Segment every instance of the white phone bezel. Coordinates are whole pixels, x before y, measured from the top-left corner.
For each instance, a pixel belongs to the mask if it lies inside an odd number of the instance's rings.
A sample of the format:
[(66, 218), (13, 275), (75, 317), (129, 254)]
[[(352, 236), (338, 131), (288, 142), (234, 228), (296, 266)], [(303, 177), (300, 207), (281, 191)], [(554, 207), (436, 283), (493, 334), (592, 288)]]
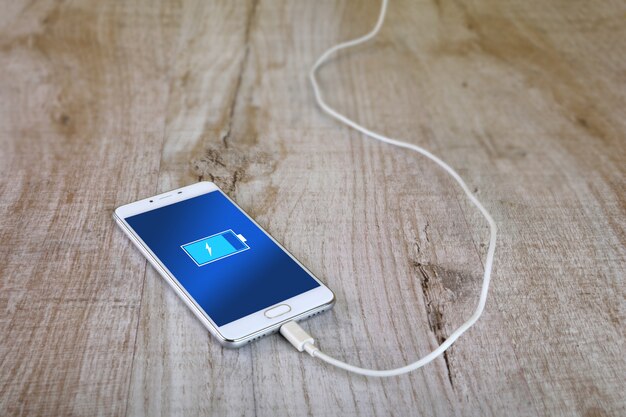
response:
[[(114, 213), (114, 219), (125, 233), (206, 327), (219, 341), (222, 345), (230, 347), (239, 347), (254, 339), (277, 331), (281, 325), (288, 321), (302, 319), (332, 307), (335, 298), (333, 293), (303, 265), (234, 202), (213, 183), (204, 181), (118, 207)], [(202, 195), (211, 192), (220, 192), (238, 209), (245, 215), (314, 279), (318, 282), (320, 286), (291, 298), (280, 302), (222, 326), (217, 326), (204, 310), (197, 303), (174, 276), (125, 220), (129, 217)], [(291, 307), (290, 311), (277, 317), (271, 318), (266, 317), (264, 312), (282, 304), (287, 304)]]

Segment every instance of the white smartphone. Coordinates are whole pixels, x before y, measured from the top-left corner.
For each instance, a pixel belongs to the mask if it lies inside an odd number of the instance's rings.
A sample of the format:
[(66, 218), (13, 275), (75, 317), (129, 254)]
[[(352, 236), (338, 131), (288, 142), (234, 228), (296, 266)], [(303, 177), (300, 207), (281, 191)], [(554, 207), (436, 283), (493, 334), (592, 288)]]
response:
[(212, 182), (201, 182), (119, 207), (114, 211), (114, 219), (131, 240), (221, 344), (228, 347), (237, 347), (277, 331), (284, 322), (304, 319), (331, 308), (335, 299), (333, 292), (329, 289), (253, 220)]

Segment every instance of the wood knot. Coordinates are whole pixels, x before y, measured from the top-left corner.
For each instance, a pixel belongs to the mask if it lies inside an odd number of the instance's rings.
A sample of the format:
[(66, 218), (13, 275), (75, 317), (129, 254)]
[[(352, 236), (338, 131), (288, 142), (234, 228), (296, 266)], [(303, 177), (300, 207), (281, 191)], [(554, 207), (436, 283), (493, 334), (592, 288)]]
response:
[(262, 176), (266, 176), (270, 174), (275, 170), (277, 162), (275, 154), (262, 151), (255, 146), (237, 147), (209, 144), (202, 156), (191, 161), (191, 168), (194, 174), (201, 180), (208, 180), (214, 182), (223, 190), (227, 193), (233, 193), (239, 184)]

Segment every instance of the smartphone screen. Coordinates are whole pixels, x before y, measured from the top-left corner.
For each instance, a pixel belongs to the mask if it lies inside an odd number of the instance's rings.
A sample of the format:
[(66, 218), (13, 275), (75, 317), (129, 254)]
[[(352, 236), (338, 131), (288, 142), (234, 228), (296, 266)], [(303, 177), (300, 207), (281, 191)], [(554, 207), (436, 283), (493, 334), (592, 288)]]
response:
[(318, 282), (221, 192), (214, 191), (205, 194), (125, 218), (127, 223), (177, 279), (187, 292), (219, 327), (320, 286)]

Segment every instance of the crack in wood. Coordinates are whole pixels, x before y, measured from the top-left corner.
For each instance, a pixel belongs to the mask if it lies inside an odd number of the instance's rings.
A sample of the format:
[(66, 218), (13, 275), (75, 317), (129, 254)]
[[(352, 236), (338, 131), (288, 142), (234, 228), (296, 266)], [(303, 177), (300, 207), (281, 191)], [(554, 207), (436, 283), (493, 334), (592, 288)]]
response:
[[(418, 271), (421, 278), (420, 282), (422, 292), (424, 296), (427, 314), (429, 328), (434, 335), (438, 344), (442, 344), (446, 340), (447, 336), (444, 331), (444, 323), (442, 310), (435, 301), (435, 297), (433, 297), (433, 285), (430, 274), (426, 269), (430, 269), (436, 278), (438, 275), (435, 267), (423, 264), (419, 262), (414, 262), (413, 267)], [(453, 372), (451, 366), (449, 354), (446, 350), (443, 354), (444, 361), (447, 371), (447, 376), (451, 386), (454, 390)]]
[(246, 22), (246, 27), (244, 37), (244, 53), (233, 93), (233, 96), (229, 110), (229, 116), (226, 130), (222, 133), (221, 140), (225, 148), (228, 148), (228, 141), (231, 135), (236, 108), (240, 92), (244, 74), (249, 60), (250, 42), (250, 34), (252, 25), (255, 17), (258, 4), (258, 0), (254, 0)]
[[(240, 65), (228, 112), (228, 117), (224, 128), (220, 134), (220, 144), (207, 144), (201, 157), (190, 160), (193, 173), (201, 180), (207, 179), (215, 183), (228, 194), (233, 194), (240, 183), (258, 175), (267, 175), (274, 171), (276, 164), (276, 156), (256, 148), (254, 141), (237, 141), (238, 146), (234, 148), (230, 141), (235, 125), (235, 117), (241, 98), (244, 81), (244, 75), (248, 66), (250, 50), (250, 39), (252, 30), (257, 12), (258, 0), (254, 0), (247, 15), (244, 42), (245, 51)], [(250, 130), (250, 123), (247, 129)]]

